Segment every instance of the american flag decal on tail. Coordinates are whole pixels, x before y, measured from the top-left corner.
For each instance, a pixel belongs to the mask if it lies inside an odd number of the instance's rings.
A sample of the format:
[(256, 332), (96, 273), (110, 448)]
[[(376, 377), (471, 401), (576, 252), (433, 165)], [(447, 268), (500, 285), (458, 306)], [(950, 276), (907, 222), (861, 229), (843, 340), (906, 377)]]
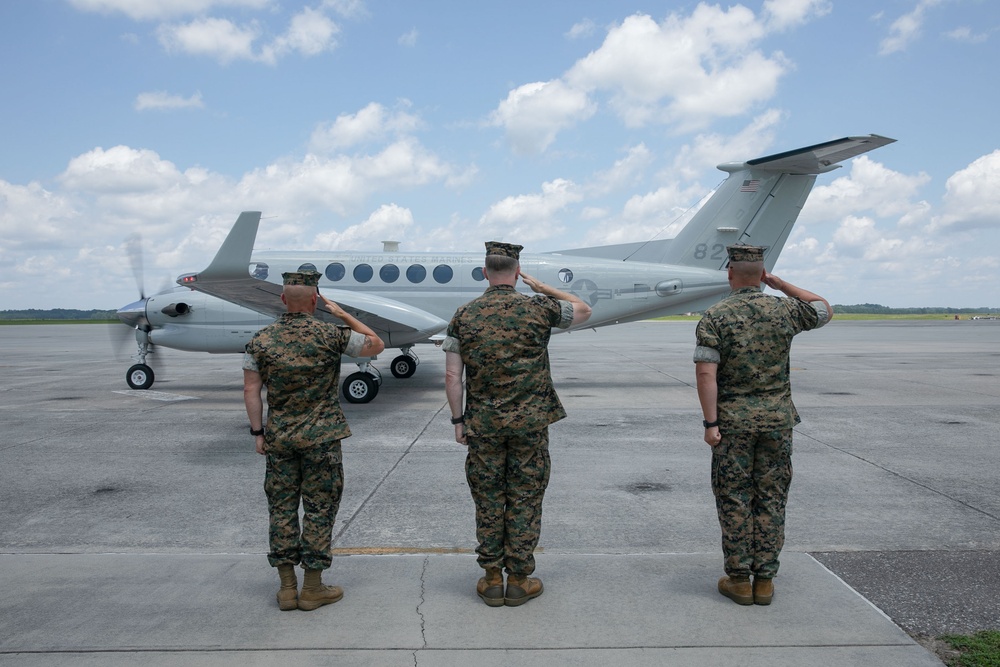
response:
[(759, 179), (751, 179), (749, 180), (744, 180), (740, 189), (740, 192), (756, 192), (760, 183)]

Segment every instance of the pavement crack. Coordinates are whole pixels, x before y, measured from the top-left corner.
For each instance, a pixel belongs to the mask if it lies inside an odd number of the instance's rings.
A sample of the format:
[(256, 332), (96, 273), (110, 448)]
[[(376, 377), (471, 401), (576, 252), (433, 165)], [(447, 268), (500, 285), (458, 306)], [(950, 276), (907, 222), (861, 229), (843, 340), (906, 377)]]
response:
[(429, 560), (429, 556), (425, 556), (420, 577), (420, 594), (416, 612), (420, 620), (420, 628), (421, 632), (422, 646), (413, 652), (414, 667), (417, 667), (419, 651), (427, 648), (426, 629), (426, 623), (424, 615), (421, 609), (425, 601), (426, 585), (426, 576)]

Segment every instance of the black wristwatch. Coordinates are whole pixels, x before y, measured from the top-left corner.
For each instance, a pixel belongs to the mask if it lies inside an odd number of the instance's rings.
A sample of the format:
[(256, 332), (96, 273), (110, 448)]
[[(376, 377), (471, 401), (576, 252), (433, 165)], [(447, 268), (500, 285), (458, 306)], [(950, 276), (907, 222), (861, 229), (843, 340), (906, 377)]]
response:
[(250, 430), (250, 434), (253, 436), (260, 436), (264, 435), (264, 430), (263, 426), (259, 429), (255, 430), (251, 425)]
[(454, 417), (450, 420), (453, 425), (463, 424), (465, 420), (464, 419), (464, 415), (460, 415), (459, 417)]
[(717, 418), (716, 421), (710, 422), (706, 421), (708, 420), (703, 420), (703, 424), (705, 429), (707, 429), (719, 426), (719, 422)]

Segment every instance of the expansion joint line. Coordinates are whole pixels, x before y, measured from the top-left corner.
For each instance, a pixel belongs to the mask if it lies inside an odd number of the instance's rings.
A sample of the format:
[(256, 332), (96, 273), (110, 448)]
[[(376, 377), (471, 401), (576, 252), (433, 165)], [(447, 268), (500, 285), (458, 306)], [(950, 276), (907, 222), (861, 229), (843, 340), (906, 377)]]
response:
[(613, 354), (627, 361), (638, 365), (656, 373), (667, 377), (681, 384), (693, 388), (697, 386), (677, 376), (659, 369), (640, 359), (634, 358), (620, 351), (610, 351), (601, 346), (592, 344), (590, 346), (602, 354)]
[(1000, 521), (1000, 517), (978, 507), (972, 505), (967, 502), (936, 489), (924, 483), (906, 476), (900, 473), (851, 452), (843, 448), (832, 445), (817, 438), (797, 431), (797, 436), (808, 438), (819, 444), (833, 449), (881, 470), (907, 482), (913, 484), (960, 505), (990, 518), (996, 521)]
[(344, 521), (340, 529), (332, 539), (332, 543), (336, 543), (352, 523), (355, 518), (359, 515), (387, 480), (411, 451), (427, 430), (436, 417), (444, 410), (445, 406), (443, 405), (427, 422), (421, 430), (414, 438), (406, 449), (398, 459), (379, 481), (353, 514)]

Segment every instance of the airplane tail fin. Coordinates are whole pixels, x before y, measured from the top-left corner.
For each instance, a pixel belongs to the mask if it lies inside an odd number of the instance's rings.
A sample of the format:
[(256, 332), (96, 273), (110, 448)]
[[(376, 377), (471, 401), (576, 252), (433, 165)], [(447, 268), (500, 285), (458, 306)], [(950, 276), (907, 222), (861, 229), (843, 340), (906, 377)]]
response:
[(557, 253), (627, 261), (677, 264), (713, 270), (725, 269), (727, 265), (726, 246), (739, 243), (766, 247), (765, 264), (768, 271), (772, 269), (818, 175), (840, 167), (837, 163), (894, 142), (894, 139), (873, 135), (848, 137), (740, 163), (724, 163), (717, 168), (731, 174), (700, 208), (675, 238), (564, 250)]
[(765, 266), (768, 271), (772, 269), (811, 190), (818, 174), (825, 173), (839, 167), (837, 163), (896, 141), (890, 138), (874, 135), (848, 137), (740, 163), (721, 164), (718, 168), (730, 175), (673, 240), (668, 244), (657, 261), (716, 270), (724, 269), (728, 263), (726, 246), (741, 243), (765, 247)]

